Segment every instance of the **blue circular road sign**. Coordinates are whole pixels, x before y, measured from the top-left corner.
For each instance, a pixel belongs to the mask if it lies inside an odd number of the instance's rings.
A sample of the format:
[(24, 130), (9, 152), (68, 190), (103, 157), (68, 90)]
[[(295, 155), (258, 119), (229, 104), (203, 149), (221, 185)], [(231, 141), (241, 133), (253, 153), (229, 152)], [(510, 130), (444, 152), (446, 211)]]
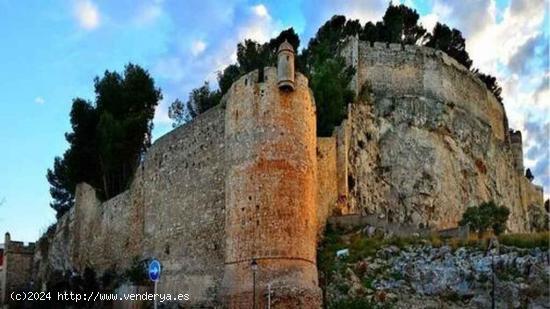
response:
[(150, 262), (148, 270), (149, 277), (151, 281), (158, 281), (160, 277), (161, 271), (161, 265), (159, 261), (155, 259), (154, 259)]

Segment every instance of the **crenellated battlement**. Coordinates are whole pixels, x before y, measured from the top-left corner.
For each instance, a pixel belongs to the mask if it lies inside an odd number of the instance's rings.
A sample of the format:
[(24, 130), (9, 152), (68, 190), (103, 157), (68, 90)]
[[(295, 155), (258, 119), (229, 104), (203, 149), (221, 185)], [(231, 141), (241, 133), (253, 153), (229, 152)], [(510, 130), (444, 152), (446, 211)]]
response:
[(502, 141), (506, 140), (508, 125), (504, 107), (487, 88), (483, 82), (473, 73), (442, 51), (423, 46), (394, 44), (361, 41), (356, 37), (349, 37), (341, 49), (341, 54), (349, 65), (353, 65), (356, 69), (356, 73), (352, 81), (352, 87), (358, 95), (366, 84), (371, 88), (375, 97), (399, 98), (405, 96), (432, 99), (461, 109), (488, 125), (496, 138)]

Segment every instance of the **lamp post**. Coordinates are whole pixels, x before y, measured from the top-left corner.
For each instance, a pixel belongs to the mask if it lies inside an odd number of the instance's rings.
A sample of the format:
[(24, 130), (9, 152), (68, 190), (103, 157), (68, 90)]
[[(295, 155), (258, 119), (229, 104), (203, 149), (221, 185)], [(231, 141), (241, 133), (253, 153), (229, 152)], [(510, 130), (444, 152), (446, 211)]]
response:
[(256, 273), (258, 269), (258, 265), (256, 261), (256, 259), (252, 259), (251, 266), (251, 267), (253, 274), (253, 309), (256, 309)]

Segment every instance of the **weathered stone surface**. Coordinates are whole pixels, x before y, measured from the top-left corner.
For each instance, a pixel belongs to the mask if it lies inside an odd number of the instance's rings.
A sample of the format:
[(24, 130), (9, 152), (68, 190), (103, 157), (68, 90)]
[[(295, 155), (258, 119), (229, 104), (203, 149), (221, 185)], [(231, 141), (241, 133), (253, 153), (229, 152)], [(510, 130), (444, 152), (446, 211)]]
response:
[[(223, 285), (225, 302), (229, 308), (251, 308), (253, 299), (249, 295), (253, 288), (251, 264), (253, 259), (257, 261), (256, 295), (265, 294), (268, 283), (277, 293), (272, 298), (276, 308), (288, 308), (299, 303), (299, 308), (319, 308), (320, 291), (317, 285), (316, 254), (317, 216), (316, 200), (317, 196), (317, 171), (315, 105), (308, 87), (308, 80), (301, 74), (295, 75), (294, 91), (283, 91), (278, 88), (276, 69), (271, 67), (264, 70), (264, 82), (257, 83), (257, 71), (247, 74), (234, 83), (226, 95), (225, 137), (226, 143), (226, 211), (225, 266)], [(258, 297), (255, 304), (265, 304), (265, 298)], [(313, 300), (309, 303), (301, 303), (304, 298)]]
[(29, 291), (32, 287), (32, 281), (31, 283), (33, 262), (35, 246), (34, 242), (26, 245), (22, 242), (16, 241), (12, 241), (9, 233), (6, 233), (4, 238), (3, 259), (3, 263), (0, 268), (0, 276), (2, 276), (0, 280), (0, 304), (12, 303), (11, 294), (13, 292)]
[[(408, 245), (401, 249), (393, 246), (383, 247), (376, 252), (375, 257), (369, 257), (352, 263), (336, 262), (332, 278), (327, 287), (327, 297), (332, 304), (347, 299), (364, 299), (376, 304), (399, 308), (490, 308), (494, 274), (496, 308), (546, 308), (550, 297), (548, 286), (548, 276), (550, 275), (549, 252), (538, 249), (521, 249), (513, 247), (501, 247), (501, 252), (492, 251), (488, 253), (477, 248), (461, 247), (455, 250), (447, 246), (435, 247), (428, 245)], [(374, 297), (368, 297), (374, 291)]]
[(510, 139), (504, 108), (474, 75), (445, 54), (423, 47), (407, 47), (404, 51), (378, 44), (372, 46), (352, 38), (343, 53), (349, 63), (355, 63), (358, 69), (353, 83), (360, 97), (359, 102), (351, 105), (349, 115), (351, 132), (349, 145), (350, 207), (371, 214), (378, 214), (393, 222), (414, 224), (420, 227), (447, 228), (456, 226), (466, 208), (490, 200), (508, 207), (511, 212), (508, 230), (519, 232), (531, 230), (527, 210), (532, 204), (542, 208), (543, 197), (541, 188), (530, 184), (523, 176), (521, 137)]
[[(158, 287), (160, 293), (189, 293), (191, 297), (190, 303), (208, 305), (213, 304), (222, 278), (224, 241), (224, 144), (223, 140), (224, 124), (224, 111), (221, 105), (200, 116), (191, 124), (180, 127), (157, 140), (149, 150), (137, 172), (130, 189), (111, 199), (102, 203), (97, 199), (93, 188), (86, 184), (81, 184), (77, 187), (75, 207), (58, 220), (55, 233), (52, 238), (47, 257), (50, 271), (62, 271), (75, 270), (81, 273), (86, 266), (91, 267), (100, 275), (109, 268), (121, 271), (129, 267), (134, 258), (142, 259), (155, 257), (163, 263), (163, 278)], [(47, 280), (45, 272), (38, 280)]]

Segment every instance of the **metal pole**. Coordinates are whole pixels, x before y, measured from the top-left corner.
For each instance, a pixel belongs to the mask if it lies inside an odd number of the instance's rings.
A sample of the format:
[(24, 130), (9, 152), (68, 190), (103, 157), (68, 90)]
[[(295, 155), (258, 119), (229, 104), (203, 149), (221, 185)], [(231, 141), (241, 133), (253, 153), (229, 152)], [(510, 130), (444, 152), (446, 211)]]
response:
[(156, 298), (157, 292), (157, 282), (159, 281), (155, 280), (154, 283), (154, 309), (157, 309), (157, 302)]
[(253, 271), (253, 309), (256, 309), (256, 273), (257, 272)]
[(494, 259), (494, 255), (495, 254), (491, 253), (492, 271), (492, 305), (492, 309), (495, 309), (495, 274)]
[(268, 307), (266, 308), (270, 309), (271, 301), (271, 283), (268, 283)]

